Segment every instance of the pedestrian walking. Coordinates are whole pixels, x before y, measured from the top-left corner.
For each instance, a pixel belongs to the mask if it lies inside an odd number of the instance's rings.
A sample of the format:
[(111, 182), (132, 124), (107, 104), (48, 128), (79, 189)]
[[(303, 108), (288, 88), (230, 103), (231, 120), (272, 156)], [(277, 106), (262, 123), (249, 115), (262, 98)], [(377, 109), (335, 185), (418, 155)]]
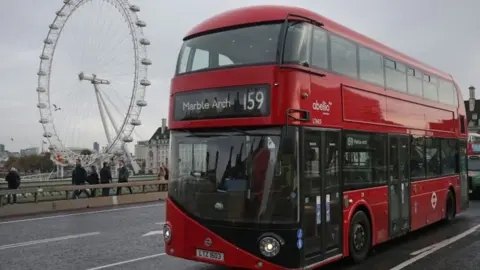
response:
[[(7, 175), (6, 174), (5, 180), (8, 184), (8, 189), (11, 190), (15, 190), (19, 188), (21, 180), (20, 176), (16, 168), (12, 167)], [(7, 195), (7, 204), (15, 204), (17, 201), (17, 194), (11, 194)]]
[[(105, 184), (112, 183), (112, 178), (111, 171), (110, 167), (106, 161), (105, 163), (104, 161), (103, 166), (100, 171), (100, 182), (101, 184)], [(109, 196), (110, 190), (110, 188), (102, 188), (102, 196)]]
[[(77, 159), (75, 168), (72, 171), (72, 185), (83, 186), (86, 184), (87, 180), (87, 171), (82, 167), (80, 159)], [(85, 193), (89, 198), (90, 196), (86, 189), (78, 189), (80, 190), (75, 190), (73, 194), (73, 199), (78, 199), (78, 198), (82, 192), (86, 192)]]
[(160, 166), (159, 170), (158, 179), (159, 180), (165, 180), (166, 178), (165, 179), (166, 175), (166, 172), (163, 166)]
[(169, 180), (169, 171), (168, 166), (164, 163), (162, 163), (163, 170), (165, 171), (165, 180)]
[[(120, 161), (119, 165), (118, 176), (118, 182), (121, 183), (128, 183), (129, 174), (128, 170), (125, 165), (124, 161)], [(118, 187), (117, 190), (117, 196), (121, 195), (122, 191), (122, 187)], [(132, 189), (131, 187), (127, 187), (129, 190), (132, 195), (133, 193)]]
[[(87, 180), (90, 185), (97, 185), (100, 183), (99, 176), (96, 170), (96, 166), (94, 165), (92, 165), (91, 168), (91, 170), (88, 176)], [(95, 197), (96, 195), (96, 190), (94, 187), (91, 191), (91, 197)]]

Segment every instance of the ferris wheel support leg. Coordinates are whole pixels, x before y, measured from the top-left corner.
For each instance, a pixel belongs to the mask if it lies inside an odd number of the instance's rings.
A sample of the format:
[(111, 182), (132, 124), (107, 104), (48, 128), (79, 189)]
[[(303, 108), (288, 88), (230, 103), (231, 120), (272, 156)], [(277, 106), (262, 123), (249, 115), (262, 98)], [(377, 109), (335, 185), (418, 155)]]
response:
[[(96, 88), (96, 91), (101, 103), (107, 114), (113, 126), (116, 133), (118, 134), (120, 131), (110, 111), (106, 105), (106, 103), (101, 92)], [(125, 144), (126, 143), (122, 143), (122, 147), (128, 160), (134, 169), (135, 173), (139, 173), (138, 172), (137, 166), (133, 165), (135, 164), (133, 159), (132, 158), (130, 154), (129, 156), (128, 150)]]
[(106, 105), (106, 103), (101, 92), (97, 90), (99, 88), (96, 88), (97, 93), (99, 97), (101, 103), (107, 114), (109, 119), (113, 126), (116, 133), (118, 134), (120, 130), (119, 129), (110, 111)]
[(111, 138), (109, 130), (107, 124), (106, 120), (107, 121), (104, 111), (103, 111), (101, 102), (102, 98), (100, 95), (100, 92), (97, 85), (95, 84), (93, 84), (95, 91), (97, 102), (99, 109), (102, 122), (107, 139), (108, 143), (110, 144), (112, 139)]

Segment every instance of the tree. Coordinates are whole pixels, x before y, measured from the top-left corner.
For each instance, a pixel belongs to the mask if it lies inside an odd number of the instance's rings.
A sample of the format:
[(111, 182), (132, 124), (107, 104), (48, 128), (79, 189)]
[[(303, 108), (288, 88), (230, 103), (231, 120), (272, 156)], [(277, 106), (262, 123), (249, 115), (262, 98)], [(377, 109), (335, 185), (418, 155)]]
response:
[(80, 154), (83, 155), (91, 155), (92, 153), (92, 151), (88, 149), (83, 149), (85, 150), (82, 150)]
[(22, 172), (26, 172), (30, 171), (32, 172), (36, 171), (45, 172), (49, 172), (53, 170), (55, 166), (54, 162), (50, 158), (50, 153), (43, 155), (33, 155), (21, 157), (11, 157), (6, 161), (5, 166), (9, 169), (13, 167), (17, 168), (18, 171)]
[(43, 172), (49, 172), (54, 170), (55, 169), (55, 165), (53, 161), (51, 159), (51, 153), (46, 153), (42, 156), (41, 156), (39, 161), (40, 169)]
[(19, 158), (17, 157), (9, 157), (7, 161), (6, 161), (4, 166), (8, 169), (13, 168), (11, 167), (15, 167), (17, 166), (18, 168), (18, 164)]

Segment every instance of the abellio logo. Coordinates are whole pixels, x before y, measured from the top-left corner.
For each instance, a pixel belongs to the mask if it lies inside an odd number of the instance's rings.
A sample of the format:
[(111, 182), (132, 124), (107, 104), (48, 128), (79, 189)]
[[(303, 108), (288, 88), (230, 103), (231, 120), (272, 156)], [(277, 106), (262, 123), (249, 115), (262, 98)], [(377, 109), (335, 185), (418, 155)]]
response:
[(328, 114), (330, 111), (330, 107), (331, 109), (332, 102), (328, 101), (330, 102), (322, 101), (320, 104), (317, 99), (315, 101), (312, 105), (313, 110), (320, 111), (321, 111), (325, 114)]

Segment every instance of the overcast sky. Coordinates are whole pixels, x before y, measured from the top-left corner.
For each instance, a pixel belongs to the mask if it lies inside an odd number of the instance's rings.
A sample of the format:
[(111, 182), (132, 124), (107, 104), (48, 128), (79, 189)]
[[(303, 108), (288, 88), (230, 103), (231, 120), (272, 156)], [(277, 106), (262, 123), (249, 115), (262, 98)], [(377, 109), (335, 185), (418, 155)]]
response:
[[(460, 85), (466, 99), (468, 85), (480, 85), (480, 41), (479, 19), (477, 13), (480, 8), (480, 0), (407, 0), (403, 1), (385, 0), (220, 0), (197, 1), (191, 0), (164, 1), (160, 0), (133, 0), (129, 1), (141, 7), (140, 18), (148, 24), (143, 34), (153, 42), (147, 53), (154, 63), (148, 72), (152, 85), (145, 96), (149, 104), (141, 113), (142, 126), (136, 130), (135, 139), (148, 139), (161, 123), (161, 118), (167, 118), (169, 83), (174, 71), (176, 59), (184, 34), (197, 23), (219, 12), (247, 5), (262, 4), (289, 4), (310, 9), (385, 44), (453, 75)], [(56, 125), (63, 139), (70, 144), (91, 146), (96, 137), (102, 146), (106, 142), (92, 86), (85, 83), (81, 84), (75, 76), (82, 68), (97, 69), (116, 83), (102, 90), (112, 98), (126, 98), (130, 93), (128, 82), (132, 77), (131, 65), (126, 61), (120, 61), (121, 55), (128, 61), (131, 53), (131, 44), (125, 42), (120, 50), (111, 45), (128, 36), (126, 25), (115, 10), (100, 10), (99, 6), (94, 11), (86, 9), (72, 19), (71, 27), (65, 26), (65, 36), (61, 36), (52, 70), (51, 96), (62, 110), (55, 113)], [(43, 131), (39, 121), (36, 90), (39, 58), (48, 29), (56, 11), (61, 9), (62, 0), (0, 0), (0, 77), (2, 84), (0, 103), (0, 140), (10, 152), (31, 146), (40, 146)], [(96, 67), (94, 59), (109, 53), (116, 58), (104, 67)], [(96, 31), (85, 30), (89, 22), (103, 27), (88, 26)], [(106, 37), (114, 30), (116, 37)], [(82, 59), (91, 59), (85, 65)], [(122, 104), (120, 99), (112, 103)]]

